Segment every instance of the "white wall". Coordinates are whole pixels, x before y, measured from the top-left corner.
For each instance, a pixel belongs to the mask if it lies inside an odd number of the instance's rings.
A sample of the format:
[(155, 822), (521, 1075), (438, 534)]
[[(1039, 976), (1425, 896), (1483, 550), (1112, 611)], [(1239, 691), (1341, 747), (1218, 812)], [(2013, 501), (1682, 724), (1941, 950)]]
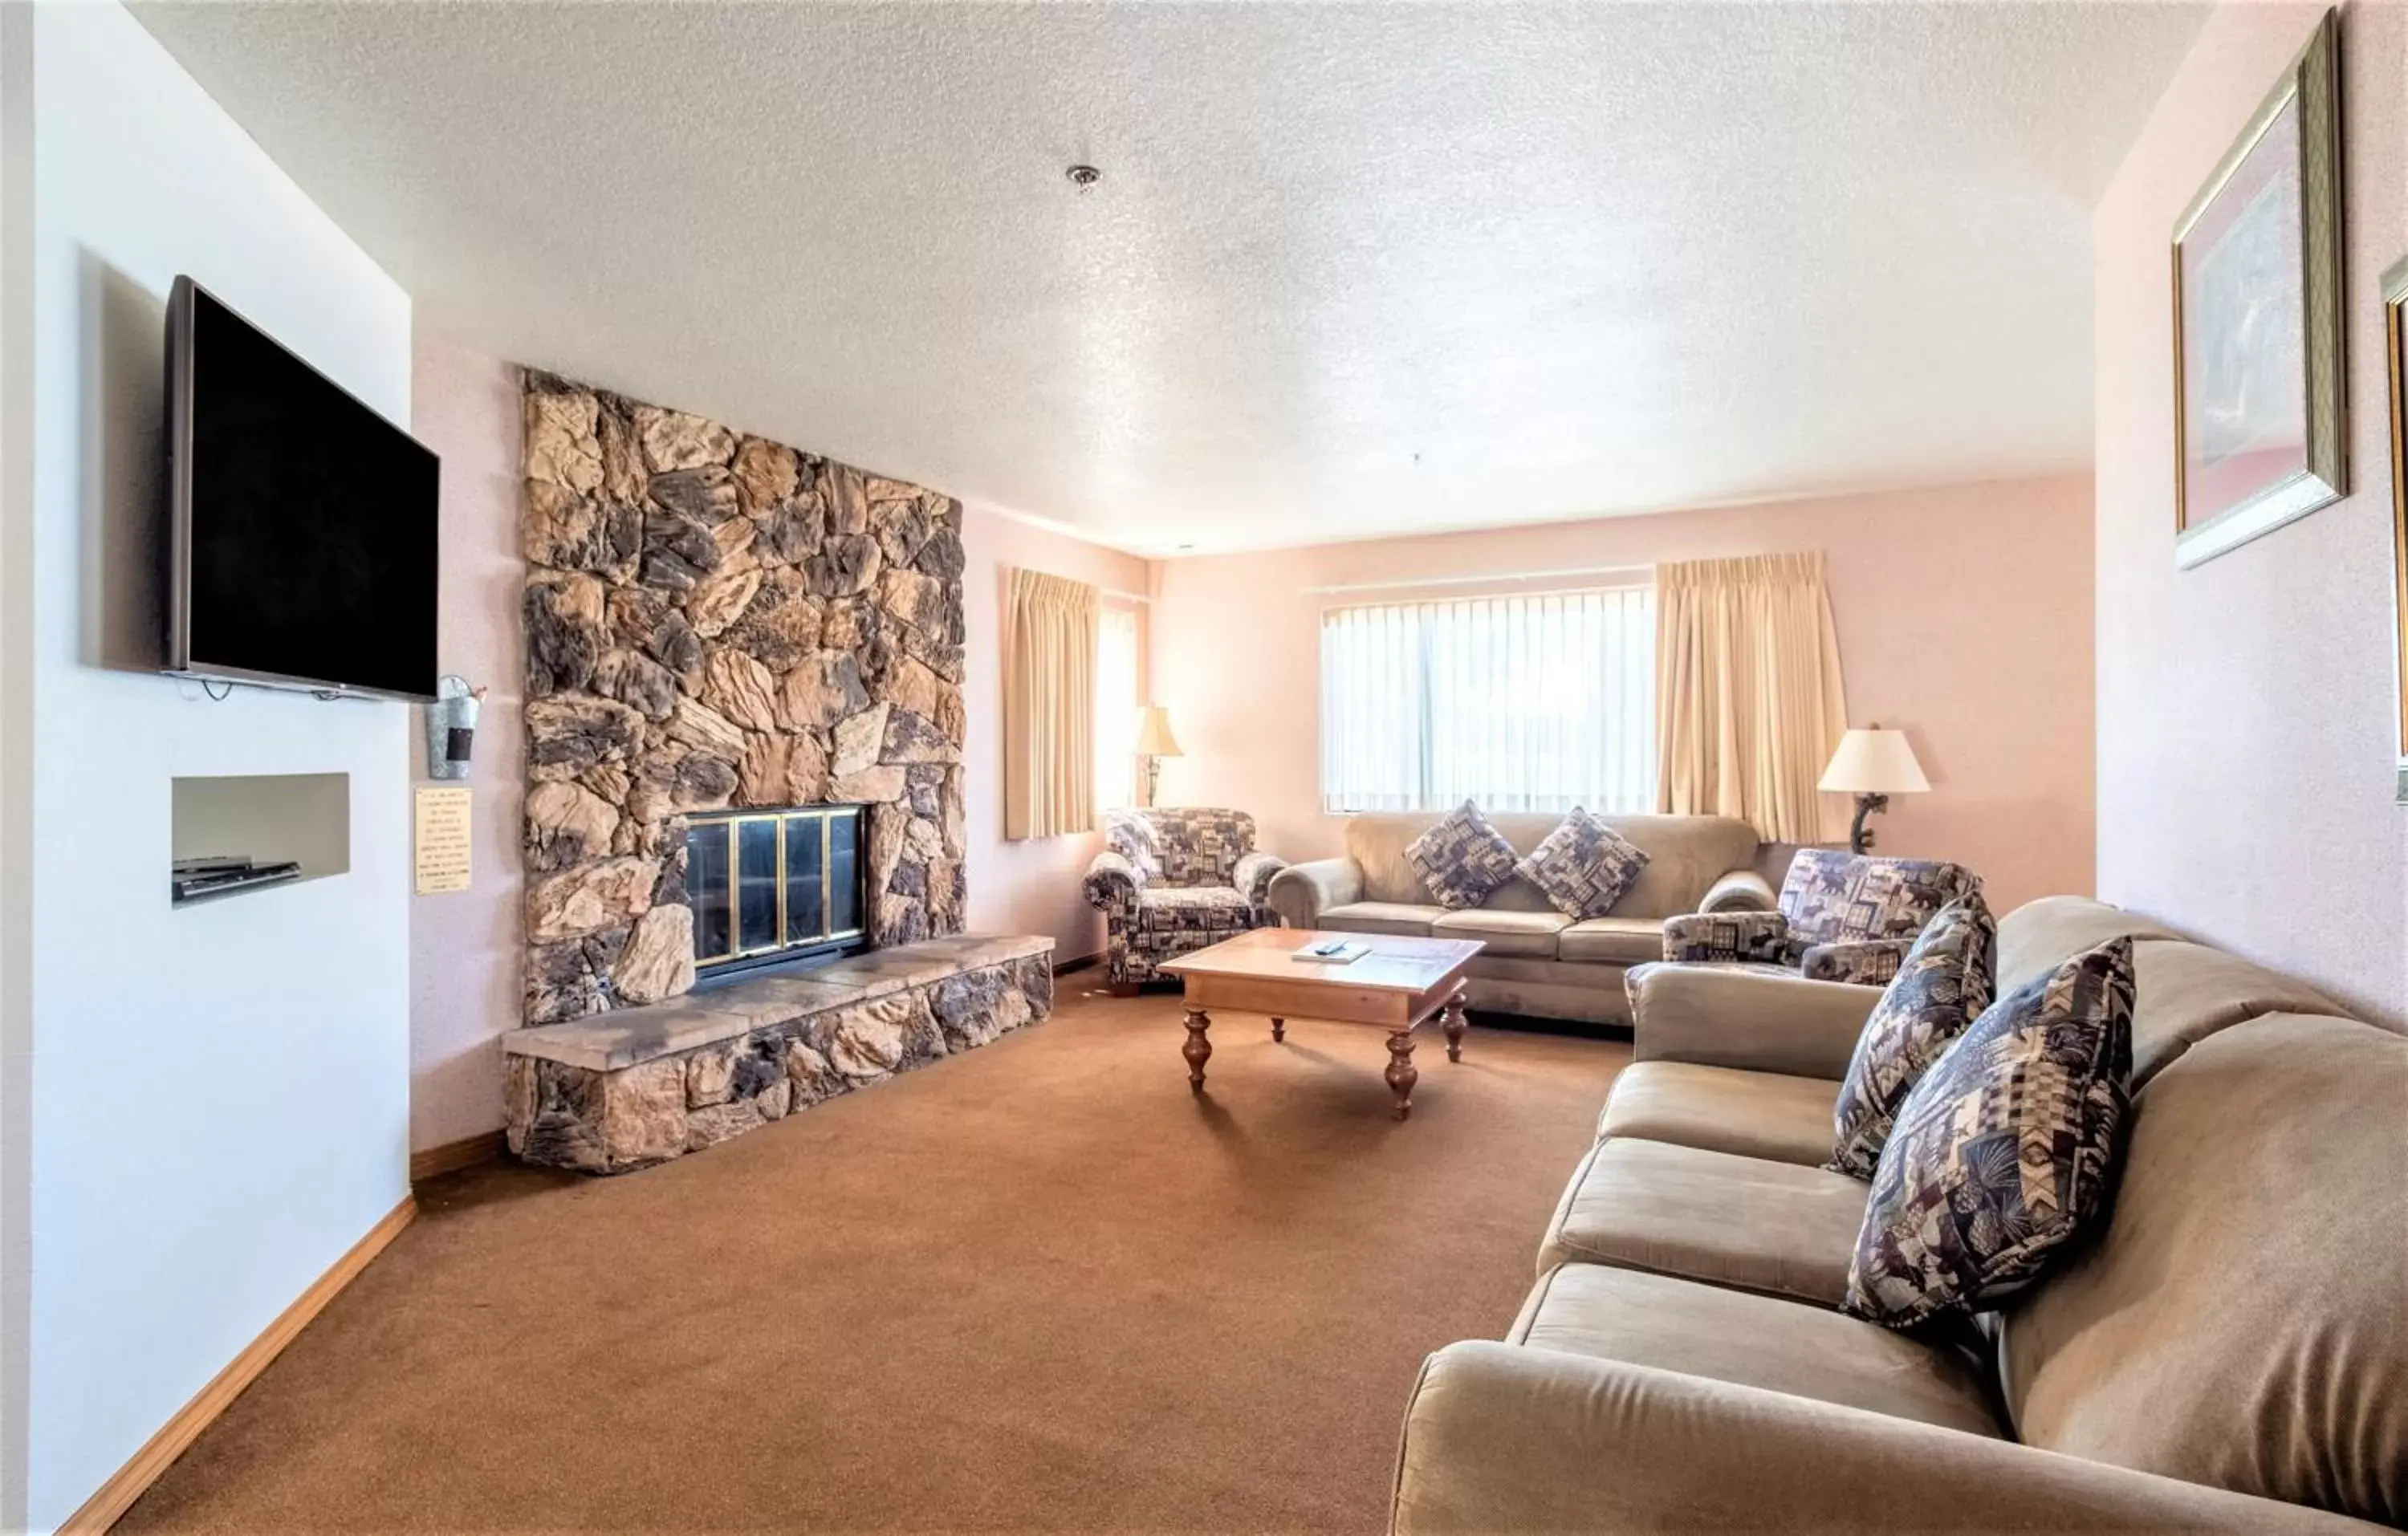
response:
[(32, 371), (32, 15), (30, 7), (0, 5), (0, 1531), (25, 1527), (26, 1403), (30, 1353), (31, 1035), (31, 674)]
[[(189, 273), (397, 423), (408, 420), (410, 304), (120, 7), (81, 5), (34, 7), (33, 662), (31, 1347), (26, 1515), (36, 1529), (64, 1519), (408, 1193), (408, 708), (240, 690), (224, 702), (137, 668), (155, 647), (164, 301), (176, 274)], [(353, 819), (349, 873), (177, 911), (167, 901), (171, 780), (178, 775), (347, 772)]]

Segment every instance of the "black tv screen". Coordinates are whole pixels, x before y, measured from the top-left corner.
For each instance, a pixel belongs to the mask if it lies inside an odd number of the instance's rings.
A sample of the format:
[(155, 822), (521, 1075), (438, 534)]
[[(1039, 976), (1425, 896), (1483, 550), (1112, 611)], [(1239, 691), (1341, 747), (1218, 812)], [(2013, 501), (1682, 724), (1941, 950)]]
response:
[(432, 697), (437, 677), (437, 456), (185, 277), (178, 278), (168, 319), (171, 537), (169, 670), (204, 677), (411, 697)]

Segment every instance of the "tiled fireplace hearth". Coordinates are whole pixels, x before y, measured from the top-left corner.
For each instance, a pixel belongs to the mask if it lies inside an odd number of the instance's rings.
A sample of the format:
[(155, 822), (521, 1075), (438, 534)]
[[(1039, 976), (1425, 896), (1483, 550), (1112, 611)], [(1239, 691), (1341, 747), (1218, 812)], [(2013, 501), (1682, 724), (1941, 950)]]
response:
[(654, 1165), (760, 1127), (827, 1098), (983, 1044), (1052, 1012), (1052, 940), (968, 935), (888, 947), (809, 969), (754, 975), (667, 1002), (516, 1031), (506, 1037), (509, 1147), (526, 1161), (593, 1173), (614, 1173)]

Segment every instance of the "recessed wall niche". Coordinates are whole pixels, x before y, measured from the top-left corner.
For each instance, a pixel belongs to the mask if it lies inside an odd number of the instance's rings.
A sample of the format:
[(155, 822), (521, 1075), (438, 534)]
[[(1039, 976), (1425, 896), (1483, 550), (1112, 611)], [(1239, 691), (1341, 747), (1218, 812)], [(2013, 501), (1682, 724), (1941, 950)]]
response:
[(300, 865), (298, 880), (252, 889), (271, 889), (348, 872), (350, 866), (350, 776), (344, 772), (313, 774), (179, 777), (172, 781), (171, 860), (223, 856), (247, 858), (261, 866), (288, 861)]

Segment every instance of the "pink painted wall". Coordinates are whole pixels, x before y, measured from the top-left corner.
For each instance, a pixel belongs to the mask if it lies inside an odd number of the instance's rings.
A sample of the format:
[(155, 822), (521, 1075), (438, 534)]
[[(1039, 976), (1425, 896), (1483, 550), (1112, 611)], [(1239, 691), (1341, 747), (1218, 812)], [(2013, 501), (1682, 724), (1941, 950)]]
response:
[[(1104, 946), (1102, 918), (1081, 897), (1081, 879), (1102, 841), (1096, 833), (1014, 841), (1003, 838), (1002, 794), (1003, 602), (1009, 569), (1023, 567), (1134, 595), (1146, 594), (1150, 567), (1143, 558), (1107, 549), (976, 506), (966, 506), (964, 513), (966, 659), (968, 872), (967, 922), (972, 931), (1050, 935), (1055, 940), (1057, 962), (1099, 954)], [(1140, 657), (1147, 631), (1140, 614)]]
[[(423, 334), (414, 344), (413, 432), (441, 457), (439, 666), (491, 688), (480, 716), (472, 766), (472, 865), (469, 889), (410, 898), (411, 1146), (419, 1150), (496, 1129), (503, 1118), (499, 1035), (519, 1023), (521, 977), (521, 645), (518, 610), (523, 574), (518, 538), (521, 456), (518, 371), (514, 366)], [(412, 775), (426, 783), (423, 733), (413, 720)]]
[(2349, 498), (2185, 573), (2173, 567), (2172, 331), (2168, 246), (2176, 219), (2314, 28), (2323, 5), (2248, 5), (2219, 7), (2153, 113), (2095, 214), (2100, 893), (2308, 980), (2376, 1018), (2408, 1021), (2408, 811), (2393, 804), (2396, 749), (2387, 442), (2379, 275), (2408, 249), (2408, 48), (2401, 7), (2360, 3), (2343, 7), (2344, 201), (2352, 491)]
[(1318, 811), (1317, 668), (1319, 614), (1326, 605), (1413, 596), (1402, 591), (1321, 597), (1309, 587), (1649, 564), (1666, 560), (1808, 549), (1825, 550), (1853, 722), (1906, 728), (1935, 791), (1898, 798), (1879, 825), (1883, 852), (1959, 859), (1983, 873), (2000, 910), (2043, 894), (2090, 891), (2093, 872), (2091, 481), (2085, 476), (1929, 489), (1175, 561), (1160, 564), (1152, 654), (1155, 697), (1169, 707), (1188, 756), (1166, 765), (1163, 795), (1168, 803), (1226, 804), (1253, 811), (1271, 850), (1296, 859), (1338, 852), (1343, 821)]

